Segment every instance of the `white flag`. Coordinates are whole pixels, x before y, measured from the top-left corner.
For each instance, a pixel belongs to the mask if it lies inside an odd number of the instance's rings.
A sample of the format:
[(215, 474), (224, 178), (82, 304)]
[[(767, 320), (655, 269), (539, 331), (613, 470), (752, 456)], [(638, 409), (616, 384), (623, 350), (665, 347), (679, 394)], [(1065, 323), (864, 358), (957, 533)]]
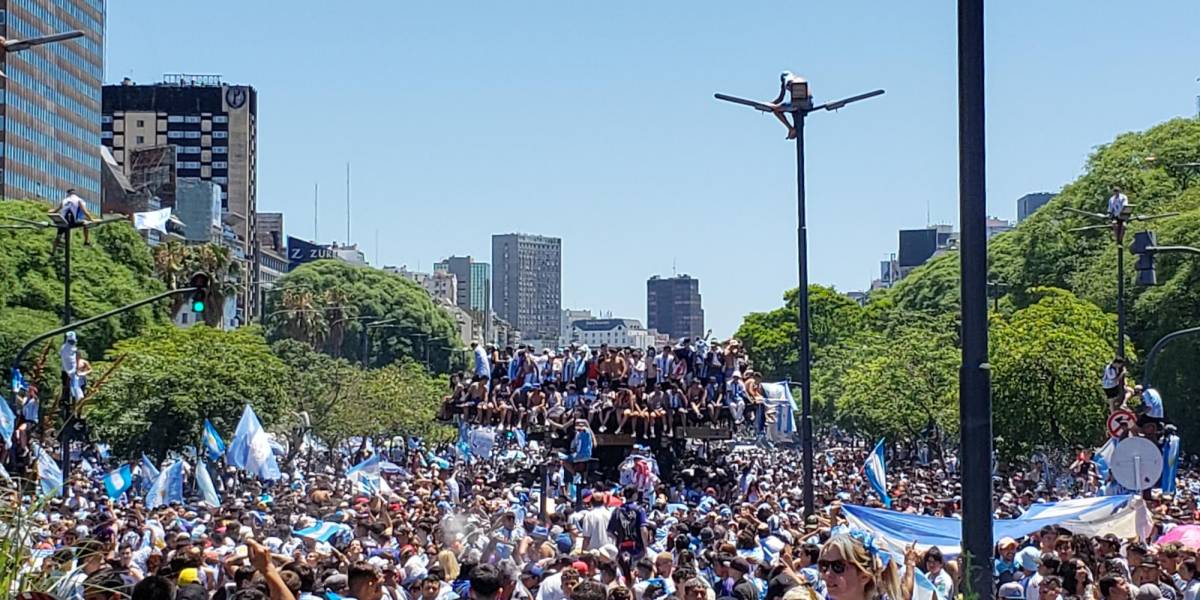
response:
[(148, 229), (155, 229), (160, 231), (165, 234), (167, 231), (166, 226), (172, 214), (172, 209), (169, 207), (158, 210), (146, 212), (139, 212), (134, 214), (134, 222), (135, 228), (139, 230)]

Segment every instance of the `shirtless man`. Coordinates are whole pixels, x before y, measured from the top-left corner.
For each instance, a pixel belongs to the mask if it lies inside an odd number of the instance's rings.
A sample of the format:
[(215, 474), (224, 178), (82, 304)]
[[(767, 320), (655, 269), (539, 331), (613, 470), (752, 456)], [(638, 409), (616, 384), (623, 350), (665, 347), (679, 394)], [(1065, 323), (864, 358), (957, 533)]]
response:
[(645, 366), (646, 390), (655, 390), (660, 377), (658, 370), (658, 362), (656, 359), (656, 350), (653, 346), (647, 347), (647, 353), (644, 360)]
[(620, 387), (615, 394), (613, 404), (618, 418), (616, 433), (622, 433), (627, 422), (633, 418), (633, 424), (630, 431), (635, 434), (639, 420), (641, 415), (633, 401), (633, 393), (626, 387)]
[(663, 430), (667, 432), (668, 428), (666, 407), (667, 403), (667, 394), (666, 389), (670, 384), (666, 382), (660, 382), (652, 392), (648, 395), (646, 403), (648, 421), (650, 425), (650, 437), (656, 437), (656, 431), (655, 426), (658, 422), (662, 422)]
[(526, 423), (520, 426), (526, 428), (530, 428), (537, 424), (544, 425), (546, 419), (548, 403), (547, 391), (553, 388), (553, 382), (545, 381), (540, 388), (534, 388), (528, 392), (528, 419)]
[(469, 416), (474, 416), (478, 425), (480, 418), (487, 419), (486, 412), (488, 410), (487, 393), (487, 381), (481, 378), (476, 378), (467, 388), (465, 401), (463, 406), (464, 418), (469, 418)]

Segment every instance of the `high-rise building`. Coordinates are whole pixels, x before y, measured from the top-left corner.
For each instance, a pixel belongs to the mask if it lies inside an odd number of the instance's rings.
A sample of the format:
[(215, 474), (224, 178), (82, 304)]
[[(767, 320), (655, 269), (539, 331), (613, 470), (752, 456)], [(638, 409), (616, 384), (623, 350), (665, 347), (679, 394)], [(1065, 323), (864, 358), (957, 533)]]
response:
[(675, 339), (686, 338), (696, 339), (704, 335), (704, 316), (699, 288), (699, 281), (685, 274), (669, 278), (661, 278), (655, 274), (647, 282), (647, 323), (649, 328), (665, 334)]
[(289, 269), (288, 255), (283, 227), (283, 213), (257, 213), (257, 237), (260, 267), (259, 280), (262, 288), (267, 289), (272, 286), (276, 280), (284, 275)]
[(166, 75), (162, 84), (138, 85), (126, 78), (120, 85), (103, 86), (103, 144), (111, 148), (117, 163), (125, 165), (133, 150), (149, 146), (171, 145), (175, 147), (177, 176), (215, 182), (221, 187), (223, 222), (233, 233), (232, 244), (240, 247), (250, 266), (244, 270), (238, 300), (241, 322), (258, 310), (259, 261), (256, 236), (257, 130), (257, 95), (253, 87), (226, 84), (216, 75)]
[(72, 187), (84, 200), (90, 212), (98, 216), (101, 211), (101, 105), (104, 58), (105, 0), (2, 0), (0, 6), (0, 34), (7, 39), (22, 39), (75, 30), (84, 31), (84, 37), (5, 54), (0, 59), (0, 67), (7, 76), (0, 83), (3, 88), (3, 102), (0, 106), (0, 188), (0, 197), (12, 199), (42, 198), (55, 203)]
[[(461, 257), (453, 256), (434, 264), (434, 272), (450, 273), (456, 280), (456, 289), (455, 306), (470, 312), (475, 323), (490, 330), (491, 294), (491, 269), (488, 263), (476, 261), (470, 256)], [(485, 339), (490, 339), (490, 331), (486, 330), (483, 333)]]
[(523, 338), (556, 340), (560, 332), (561, 308), (561, 239), (536, 235), (515, 233), (492, 235), (493, 280), (492, 285), (492, 307), (496, 314), (520, 331)]
[(1017, 217), (1018, 223), (1024, 220), (1042, 206), (1049, 202), (1054, 196), (1054, 194), (1048, 193), (1031, 193), (1020, 197), (1017, 201)]

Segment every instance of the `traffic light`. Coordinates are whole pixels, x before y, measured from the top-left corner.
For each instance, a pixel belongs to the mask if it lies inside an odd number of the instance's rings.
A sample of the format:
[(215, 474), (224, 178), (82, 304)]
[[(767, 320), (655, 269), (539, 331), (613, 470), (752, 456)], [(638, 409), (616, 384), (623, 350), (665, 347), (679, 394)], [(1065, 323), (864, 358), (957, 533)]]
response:
[(205, 273), (201, 272), (197, 272), (189, 279), (189, 287), (197, 288), (191, 295), (192, 312), (199, 313), (204, 312), (207, 295), (207, 290), (210, 280), (209, 276)]
[(1135, 232), (1133, 241), (1129, 250), (1138, 257), (1135, 266), (1137, 270), (1136, 284), (1146, 286), (1157, 285), (1154, 252), (1153, 248), (1157, 246), (1155, 233), (1151, 231)]

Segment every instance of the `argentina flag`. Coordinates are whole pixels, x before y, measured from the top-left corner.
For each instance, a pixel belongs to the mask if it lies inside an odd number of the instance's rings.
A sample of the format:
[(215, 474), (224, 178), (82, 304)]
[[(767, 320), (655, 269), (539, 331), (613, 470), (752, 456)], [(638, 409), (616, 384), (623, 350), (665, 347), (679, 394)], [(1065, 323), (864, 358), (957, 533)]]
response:
[(182, 460), (177, 460), (161, 471), (151, 487), (145, 499), (145, 505), (147, 509), (153, 509), (174, 502), (183, 502), (183, 464)]
[(226, 447), (223, 441), (210, 421), (205, 419), (203, 427), (203, 446), (210, 461), (218, 461), (225, 453)]
[(762, 388), (768, 410), (773, 416), (774, 422), (769, 425), (766, 430), (767, 437), (774, 442), (784, 442), (791, 441), (796, 434), (795, 411), (795, 402), (790, 390), (790, 381), (775, 383), (763, 383)]
[(15, 429), (15, 423), (16, 419), (15, 415), (9, 406), (7, 401), (0, 397), (0, 437), (3, 437), (6, 446), (11, 446), (11, 439)]
[(328, 542), (334, 537), (343, 533), (349, 533), (351, 530), (349, 526), (340, 523), (323, 521), (319, 521), (314, 525), (304, 529), (294, 531), (295, 535), (315, 540), (321, 542)]
[(914, 567), (914, 583), (912, 596), (912, 600), (945, 600), (934, 585), (924, 573)]
[(281, 478), (281, 473), (270, 445), (270, 439), (250, 405), (246, 404), (233, 439), (228, 447), (226, 456), (229, 463), (265, 480), (277, 480)]
[(116, 469), (107, 473), (102, 480), (108, 497), (115, 500), (119, 498), (132, 486), (133, 480), (130, 464), (124, 464)]
[(59, 466), (49, 454), (39, 448), (37, 451), (37, 471), (39, 479), (41, 493), (45, 496), (61, 496), (63, 485), (63, 474)]
[(887, 490), (884, 439), (880, 439), (876, 446), (867, 457), (863, 468), (869, 484), (880, 497), (885, 507), (891, 508), (891, 500)]
[(1180, 452), (1180, 438), (1176, 435), (1172, 434), (1167, 437), (1163, 447), (1163, 469), (1160, 483), (1161, 489), (1164, 494), (1174, 494), (1176, 490), (1176, 477), (1179, 464)]
[(199, 461), (195, 470), (195, 479), (197, 488), (201, 493), (204, 502), (215, 508), (220, 506), (220, 498), (213, 483), (206, 464), (202, 461)]

